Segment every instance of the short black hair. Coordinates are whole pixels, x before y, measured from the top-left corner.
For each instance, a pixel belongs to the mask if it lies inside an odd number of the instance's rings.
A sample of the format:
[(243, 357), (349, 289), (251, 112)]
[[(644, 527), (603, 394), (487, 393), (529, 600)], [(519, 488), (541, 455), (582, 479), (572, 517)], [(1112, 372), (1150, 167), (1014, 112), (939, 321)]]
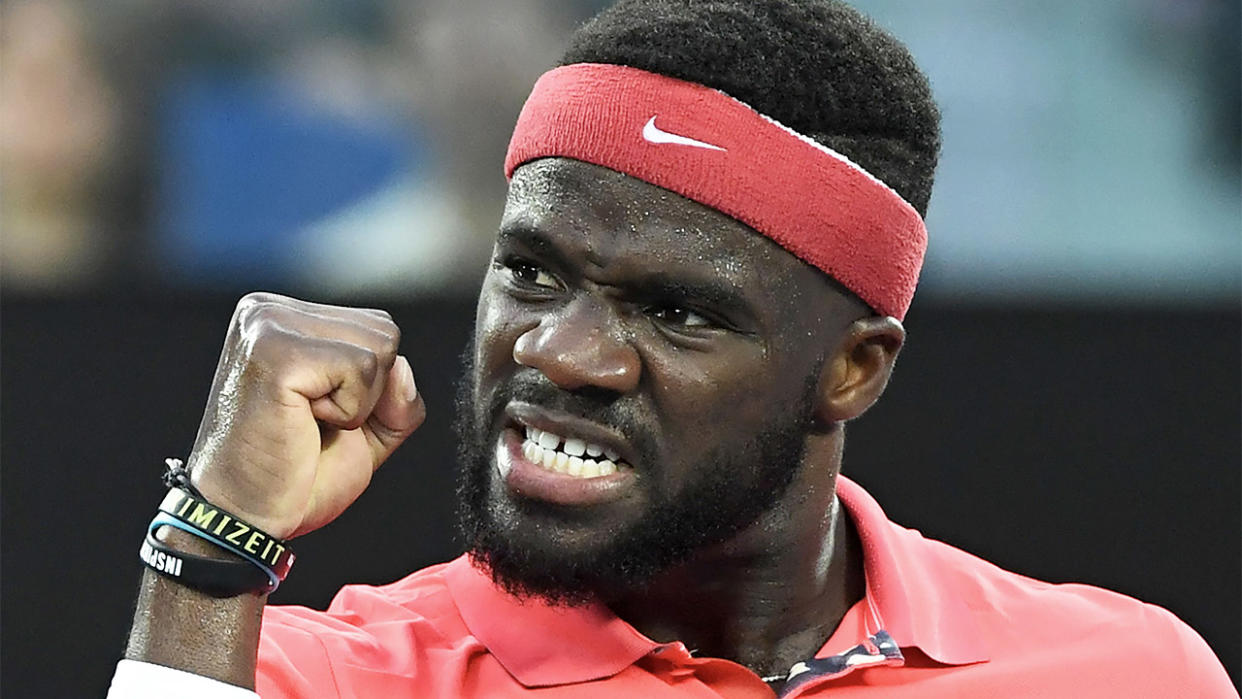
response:
[(925, 216), (940, 146), (939, 114), (926, 78), (917, 67), (906, 46), (856, 10), (837, 0), (620, 0), (588, 21), (572, 37), (560, 64), (589, 62), (625, 65), (715, 88), (853, 160), (893, 189)]

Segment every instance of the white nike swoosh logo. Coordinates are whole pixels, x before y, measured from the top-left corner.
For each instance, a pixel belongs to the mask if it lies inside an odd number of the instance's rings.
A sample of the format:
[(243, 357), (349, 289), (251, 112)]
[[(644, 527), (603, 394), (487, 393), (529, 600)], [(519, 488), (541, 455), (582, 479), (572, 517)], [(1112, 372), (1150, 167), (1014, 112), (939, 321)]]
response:
[(655, 125), (656, 116), (652, 116), (643, 128), (642, 135), (645, 140), (657, 144), (672, 144), (696, 147), (726, 152), (725, 148), (688, 137), (675, 134), (662, 130)]

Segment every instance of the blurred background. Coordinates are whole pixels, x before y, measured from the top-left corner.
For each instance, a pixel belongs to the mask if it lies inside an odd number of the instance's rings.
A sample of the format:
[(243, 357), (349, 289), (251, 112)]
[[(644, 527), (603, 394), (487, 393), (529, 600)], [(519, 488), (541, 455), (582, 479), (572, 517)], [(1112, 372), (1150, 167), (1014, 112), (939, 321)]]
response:
[[(396, 315), (432, 413), (427, 425), (340, 523), (308, 538), (281, 601), (321, 606), (346, 581), (383, 582), (456, 552), (451, 532), (452, 380), (505, 192), (501, 163), (513, 121), (533, 80), (554, 62), (571, 30), (604, 4), (603, 0), (417, 0), (294, 1), (8, 0), (0, 4), (0, 451), (2, 692), (9, 696), (101, 696), (122, 646), (139, 568), (132, 551), (158, 497), (161, 458), (188, 450), (233, 302), (256, 287), (326, 301), (384, 306)], [(1170, 608), (1203, 633), (1239, 682), (1242, 407), (1242, 177), (1239, 4), (1229, 0), (943, 0), (934, 3), (858, 0), (854, 3), (907, 43), (931, 80), (944, 114), (944, 152), (929, 215), (929, 257), (909, 321), (910, 342), (886, 400), (853, 428), (846, 470), (876, 493), (894, 518), (1031, 576), (1104, 585)], [(362, 531), (372, 546), (343, 544)], [(47, 659), (74, 672), (47, 673)]]

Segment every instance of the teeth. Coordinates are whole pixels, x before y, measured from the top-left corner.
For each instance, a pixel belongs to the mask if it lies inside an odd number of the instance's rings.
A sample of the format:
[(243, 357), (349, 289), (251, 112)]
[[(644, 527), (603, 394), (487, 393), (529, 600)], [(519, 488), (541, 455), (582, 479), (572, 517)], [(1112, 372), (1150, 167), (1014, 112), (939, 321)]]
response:
[(513, 462), (508, 449), (502, 441), (498, 441), (496, 451), (496, 462), (497, 470), (503, 477), (507, 477), (512, 468)]
[(566, 438), (563, 449), (568, 455), (581, 457), (587, 449), (587, 445), (583, 440), (575, 438)]
[(590, 478), (615, 474), (622, 467), (618, 464), (620, 456), (614, 451), (576, 437), (563, 438), (556, 434), (527, 426), (525, 430), (526, 436), (521, 448), (522, 454), (526, 460), (547, 470), (582, 478)]

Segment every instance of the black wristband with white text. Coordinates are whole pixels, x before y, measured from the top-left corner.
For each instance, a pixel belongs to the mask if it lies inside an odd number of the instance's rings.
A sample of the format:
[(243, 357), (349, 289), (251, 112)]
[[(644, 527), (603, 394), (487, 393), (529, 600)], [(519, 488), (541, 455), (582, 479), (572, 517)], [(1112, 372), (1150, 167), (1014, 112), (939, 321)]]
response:
[(232, 597), (249, 592), (262, 593), (269, 591), (270, 581), (266, 573), (248, 561), (240, 559), (228, 560), (198, 556), (173, 549), (156, 539), (154, 532), (157, 527), (150, 527), (140, 549), (140, 558), (145, 565), (161, 575), (180, 584), (218, 598)]
[(162, 523), (179, 528), (215, 544), (239, 556), (265, 572), (270, 579), (273, 589), (286, 577), (295, 557), (285, 541), (278, 539), (247, 523), (229, 512), (182, 488), (171, 488), (161, 503)]

